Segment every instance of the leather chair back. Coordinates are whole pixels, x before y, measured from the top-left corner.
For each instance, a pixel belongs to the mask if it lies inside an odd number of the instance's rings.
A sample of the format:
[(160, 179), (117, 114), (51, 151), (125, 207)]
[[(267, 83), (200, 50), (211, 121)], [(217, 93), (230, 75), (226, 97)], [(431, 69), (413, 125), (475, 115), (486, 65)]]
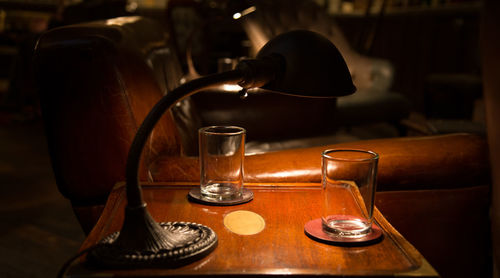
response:
[[(74, 205), (94, 203), (103, 203), (111, 189), (117, 181), (124, 180), (125, 166), (128, 150), (137, 129), (151, 108), (169, 88), (173, 87), (172, 80), (178, 80), (173, 72), (153, 70), (152, 66), (169, 68), (159, 58), (165, 58), (158, 54), (169, 52), (168, 38), (161, 28), (149, 20), (138, 17), (128, 17), (56, 28), (44, 34), (38, 42), (36, 55), (37, 73), (42, 110), (49, 150), (58, 186), (62, 194), (71, 200)], [(140, 175), (142, 179), (147, 179), (149, 175), (148, 166), (160, 153), (165, 154), (178, 155), (181, 151), (181, 138), (171, 114), (166, 113), (155, 129), (143, 154)], [(162, 72), (162, 76), (156, 80), (154, 72)]]

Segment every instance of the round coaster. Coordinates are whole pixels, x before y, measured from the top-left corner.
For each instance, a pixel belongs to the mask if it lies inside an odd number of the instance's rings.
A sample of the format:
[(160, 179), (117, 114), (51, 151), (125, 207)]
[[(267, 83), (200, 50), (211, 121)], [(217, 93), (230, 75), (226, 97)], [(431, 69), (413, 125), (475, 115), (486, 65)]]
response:
[(320, 242), (334, 245), (351, 246), (356, 246), (373, 244), (381, 241), (383, 237), (382, 231), (376, 224), (372, 224), (371, 232), (366, 235), (362, 237), (357, 238), (341, 237), (332, 236), (328, 234), (323, 231), (321, 217), (310, 221), (306, 223), (304, 228), (306, 235), (315, 240)]
[(242, 210), (238, 210), (230, 213), (225, 216), (223, 222), (225, 227), (232, 232), (241, 235), (252, 235), (260, 233), (265, 227), (265, 220), (258, 214), (250, 211)]
[(190, 191), (188, 195), (191, 200), (195, 202), (204, 204), (208, 205), (221, 206), (228, 206), (241, 204), (249, 202), (253, 199), (254, 195), (252, 191), (250, 189), (244, 188), (243, 188), (241, 196), (237, 198), (228, 200), (213, 200), (205, 198), (201, 195), (200, 189), (199, 187), (195, 187), (190, 190)]

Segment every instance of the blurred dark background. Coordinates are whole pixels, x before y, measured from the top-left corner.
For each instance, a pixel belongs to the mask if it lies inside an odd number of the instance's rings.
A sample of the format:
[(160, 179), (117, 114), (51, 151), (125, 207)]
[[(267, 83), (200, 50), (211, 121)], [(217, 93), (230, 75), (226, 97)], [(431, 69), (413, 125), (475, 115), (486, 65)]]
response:
[[(281, 31), (277, 26), (289, 27), (287, 12), (296, 15), (304, 10), (310, 24), (321, 30), (333, 30), (334, 36), (340, 36), (339, 43), (356, 58), (363, 57), (365, 61), (384, 61), (384, 65), (390, 65), (391, 72), (388, 81), (383, 84), (372, 84), (402, 95), (409, 103), (407, 114), (389, 126), (395, 129), (388, 132), (385, 125), (359, 125), (347, 131), (352, 133), (371, 134), (361, 138), (438, 134), (463, 131), (484, 134), (485, 128), (479, 53), (479, 28), (482, 3), (478, 0), (333, 0), (301, 1), (303, 6), (287, 5), (288, 1), (249, 1), (227, 0), (222, 1), (172, 0), (115, 0), (101, 1), (63, 0), (0, 1), (0, 185), (2, 191), (0, 213), (0, 277), (52, 277), (65, 260), (76, 252), (84, 236), (72, 214), (70, 205), (57, 191), (46, 148), (34, 75), (32, 68), (33, 51), (37, 38), (46, 30), (64, 25), (128, 15), (142, 15), (156, 19), (176, 37), (176, 48), (185, 73), (208, 74), (229, 66), (236, 60), (254, 54), (256, 40), (250, 37), (243, 20), (235, 20), (233, 16), (251, 17), (251, 7), (258, 5), (282, 7), (284, 12), (271, 14), (264, 20), (275, 21), (275, 29), (264, 30), (263, 34), (270, 36)], [(364, 62), (356, 66), (368, 67)], [(192, 58), (193, 66), (187, 63)]]

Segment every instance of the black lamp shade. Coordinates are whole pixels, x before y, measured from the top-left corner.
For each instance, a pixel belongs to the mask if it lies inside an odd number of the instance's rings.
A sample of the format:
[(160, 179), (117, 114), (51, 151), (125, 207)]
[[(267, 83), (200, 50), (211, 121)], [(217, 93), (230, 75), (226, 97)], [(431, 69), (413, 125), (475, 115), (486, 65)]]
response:
[(261, 88), (281, 93), (309, 97), (338, 97), (348, 95), (354, 93), (356, 89), (352, 82), (351, 76), (347, 66), (342, 56), (334, 44), (324, 37), (314, 32), (303, 30), (296, 30), (279, 35), (268, 42), (258, 53), (257, 59), (259, 59), (271, 56), (276, 57), (281, 57), (282, 65), (282, 70), (276, 75), (274, 80), (261, 87)]

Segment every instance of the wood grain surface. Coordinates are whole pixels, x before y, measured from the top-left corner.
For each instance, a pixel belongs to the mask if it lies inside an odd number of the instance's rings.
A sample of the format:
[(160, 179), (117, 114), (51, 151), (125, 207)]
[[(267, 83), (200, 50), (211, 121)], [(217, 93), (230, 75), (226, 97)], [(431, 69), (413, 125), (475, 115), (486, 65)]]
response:
[[(437, 274), (413, 246), (404, 239), (383, 217), (376, 209), (375, 216), (376, 223), (383, 229), (384, 238), (381, 242), (367, 246), (346, 247), (328, 245), (314, 241), (304, 234), (304, 223), (321, 216), (321, 190), (319, 184), (311, 183), (262, 185), (258, 184), (246, 184), (255, 194), (254, 200), (243, 205), (221, 207), (204, 205), (190, 202), (187, 197), (188, 191), (194, 184), (168, 183), (170, 184), (143, 184), (144, 197), (150, 212), (158, 222), (173, 221), (185, 221), (201, 223), (210, 227), (217, 233), (219, 240), (217, 248), (209, 255), (198, 261), (176, 269), (106, 270), (93, 270), (78, 266), (69, 271), (70, 276), (93, 276), (107, 274), (119, 276), (210, 275), (281, 275), (372, 276), (410, 276), (437, 277)], [(123, 211), (126, 201), (124, 186), (113, 189), (102, 217), (81, 248), (89, 247), (105, 236), (120, 229), (123, 219)], [(224, 216), (238, 210), (246, 210), (259, 214), (265, 221), (264, 231), (254, 235), (240, 235), (233, 233), (223, 225)]]

